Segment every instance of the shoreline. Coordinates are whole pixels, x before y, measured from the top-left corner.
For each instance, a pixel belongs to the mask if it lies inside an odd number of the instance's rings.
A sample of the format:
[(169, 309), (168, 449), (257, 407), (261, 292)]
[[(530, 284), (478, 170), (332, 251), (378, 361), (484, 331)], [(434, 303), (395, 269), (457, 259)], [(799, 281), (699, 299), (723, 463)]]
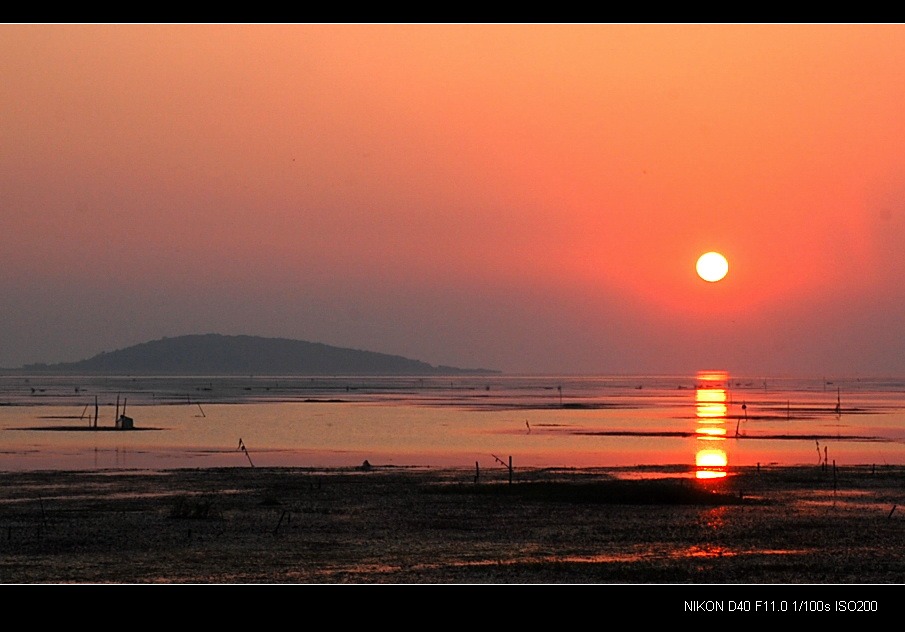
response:
[(901, 546), (905, 516), (905, 466), (774, 466), (739, 468), (724, 479), (706, 482), (637, 468), (545, 468), (516, 470), (510, 484), (506, 470), (484, 471), (476, 483), (474, 469), (377, 466), (365, 468), (191, 468), (171, 470), (29, 471), (0, 473), (0, 582), (7, 584), (501, 584), (896, 584), (905, 579), (905, 552)]

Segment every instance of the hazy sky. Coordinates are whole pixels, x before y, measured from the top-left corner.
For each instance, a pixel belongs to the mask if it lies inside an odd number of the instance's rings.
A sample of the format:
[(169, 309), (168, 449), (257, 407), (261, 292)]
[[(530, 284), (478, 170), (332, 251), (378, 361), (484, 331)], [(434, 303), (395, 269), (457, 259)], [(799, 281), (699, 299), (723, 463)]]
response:
[[(285, 337), (396, 354), (436, 364), (494, 368), (513, 373), (666, 373), (716, 369), (751, 375), (905, 375), (905, 25), (24, 25), (0, 24), (0, 367), (75, 360), (165, 336), (214, 333)], [(695, 260), (706, 250), (721, 250), (730, 261), (729, 275), (713, 285), (696, 277)]]

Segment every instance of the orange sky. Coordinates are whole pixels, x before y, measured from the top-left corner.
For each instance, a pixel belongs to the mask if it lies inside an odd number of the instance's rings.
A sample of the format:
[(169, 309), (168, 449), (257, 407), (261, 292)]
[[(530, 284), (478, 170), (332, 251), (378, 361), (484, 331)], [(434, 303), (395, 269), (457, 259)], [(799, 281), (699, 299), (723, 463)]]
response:
[[(905, 25), (12, 25), (0, 25), (0, 291), (0, 366), (74, 360), (163, 336), (213, 332), (288, 337), (403, 355), (432, 363), (536, 373), (691, 372), (707, 367), (751, 374), (905, 374), (905, 217)], [(725, 253), (731, 265), (726, 280), (710, 285), (695, 276), (695, 258), (711, 248)]]

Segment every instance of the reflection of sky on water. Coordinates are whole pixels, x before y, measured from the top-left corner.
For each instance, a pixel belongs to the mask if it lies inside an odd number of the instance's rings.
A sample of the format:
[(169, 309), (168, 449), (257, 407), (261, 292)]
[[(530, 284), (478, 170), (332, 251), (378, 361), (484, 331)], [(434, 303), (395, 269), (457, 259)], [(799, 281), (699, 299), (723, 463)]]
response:
[[(493, 456), (512, 457), (515, 467), (585, 467), (676, 466), (711, 476), (732, 467), (760, 464), (800, 465), (816, 463), (815, 435), (838, 464), (905, 464), (905, 394), (898, 383), (858, 380), (841, 384), (842, 414), (834, 414), (838, 385), (827, 386), (823, 380), (761, 380), (731, 380), (724, 374), (720, 380), (707, 381), (698, 376), (391, 378), (80, 378), (0, 377), (0, 469), (43, 469), (249, 467), (249, 460), (236, 448), (241, 437), (255, 466), (355, 467), (367, 458), (372, 464), (474, 468), (477, 461), (482, 471), (497, 468)], [(117, 394), (129, 399), (129, 413), (141, 431), (87, 431), (86, 415), (93, 414), (95, 394), (99, 402), (99, 427), (113, 426)], [(80, 430), (50, 431), (52, 426), (74, 427)]]

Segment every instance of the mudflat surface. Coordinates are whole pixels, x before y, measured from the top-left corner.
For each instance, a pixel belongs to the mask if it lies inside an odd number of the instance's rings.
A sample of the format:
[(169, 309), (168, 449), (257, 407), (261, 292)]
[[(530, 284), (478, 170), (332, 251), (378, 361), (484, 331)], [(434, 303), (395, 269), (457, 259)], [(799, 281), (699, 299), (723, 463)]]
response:
[(0, 582), (7, 584), (148, 584), (500, 584), (675, 584), (896, 584), (905, 581), (905, 468), (862, 466), (836, 469), (817, 467), (744, 468), (718, 482), (703, 483), (681, 474), (618, 469), (516, 470), (511, 483), (505, 470), (485, 474), (476, 482), (471, 471), (382, 467), (320, 470), (292, 468), (249, 468), (0, 473)]

